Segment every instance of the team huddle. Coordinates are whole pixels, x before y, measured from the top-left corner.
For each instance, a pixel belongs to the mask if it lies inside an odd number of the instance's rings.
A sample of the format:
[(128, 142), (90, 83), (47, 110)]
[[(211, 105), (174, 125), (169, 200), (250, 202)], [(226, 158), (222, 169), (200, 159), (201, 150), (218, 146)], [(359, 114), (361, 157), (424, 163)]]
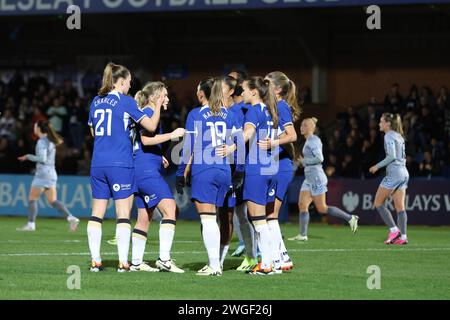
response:
[[(294, 124), (301, 117), (301, 109), (297, 102), (295, 83), (282, 72), (271, 72), (264, 77), (249, 77), (243, 72), (236, 71), (224, 76), (204, 79), (198, 84), (197, 97), (200, 105), (188, 114), (185, 129), (179, 128), (170, 133), (164, 133), (160, 125), (160, 113), (168, 109), (169, 101), (166, 86), (160, 82), (149, 82), (133, 98), (127, 95), (130, 88), (131, 74), (127, 68), (110, 63), (105, 68), (102, 87), (90, 106), (89, 125), (95, 141), (91, 168), (92, 214), (87, 227), (89, 247), (92, 259), (91, 272), (103, 271), (101, 255), (102, 223), (110, 197), (115, 201), (117, 220), (116, 233), (119, 261), (118, 272), (136, 271), (185, 273), (170, 256), (176, 226), (176, 203), (171, 190), (164, 178), (162, 169), (169, 166), (169, 160), (164, 157), (161, 144), (169, 141), (182, 139), (182, 151), (169, 159), (178, 165), (176, 176), (176, 189), (181, 195), (186, 187), (191, 187), (191, 198), (200, 217), (202, 238), (208, 255), (208, 263), (196, 273), (200, 276), (221, 276), (234, 228), (239, 228), (246, 254), (237, 270), (256, 275), (279, 274), (292, 269), (294, 265), (286, 248), (278, 221), (280, 210), (294, 175), (294, 161), (304, 166), (305, 176), (299, 198), (300, 234), (290, 240), (308, 241), (309, 207), (313, 201), (317, 211), (346, 221), (354, 234), (358, 228), (358, 217), (326, 203), (327, 178), (322, 167), (323, 157), (321, 139), (314, 134), (318, 120), (314, 118), (302, 119), (301, 134), (306, 139), (301, 156), (296, 156), (294, 145), (298, 139)], [(409, 177), (406, 167), (405, 147), (399, 115), (383, 114), (379, 129), (385, 133), (385, 159), (369, 170), (373, 173), (387, 165), (387, 175), (381, 184), (376, 195), (375, 206), (390, 230), (386, 244), (407, 245), (406, 230), (405, 193)], [(153, 268), (143, 261), (150, 221), (156, 208), (162, 215), (159, 231), (159, 257)], [(398, 216), (397, 225), (384, 203), (392, 195)], [(132, 231), (130, 213), (135, 199), (139, 217)], [(128, 261), (131, 237), (132, 262)]]

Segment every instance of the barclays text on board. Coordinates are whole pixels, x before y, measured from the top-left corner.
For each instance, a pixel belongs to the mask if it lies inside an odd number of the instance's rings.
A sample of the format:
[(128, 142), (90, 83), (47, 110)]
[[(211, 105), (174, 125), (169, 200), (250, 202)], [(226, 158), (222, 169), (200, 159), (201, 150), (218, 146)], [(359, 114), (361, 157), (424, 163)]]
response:
[(174, 11), (196, 10), (253, 9), (285, 8), (300, 7), (343, 6), (366, 5), (379, 4), (377, 5), (390, 4), (437, 3), (449, 3), (450, 0), (352, 0), (0, 0), (0, 15), (24, 15), (47, 14), (58, 14), (65, 13), (69, 5), (78, 5), (83, 12), (88, 13), (129, 12)]

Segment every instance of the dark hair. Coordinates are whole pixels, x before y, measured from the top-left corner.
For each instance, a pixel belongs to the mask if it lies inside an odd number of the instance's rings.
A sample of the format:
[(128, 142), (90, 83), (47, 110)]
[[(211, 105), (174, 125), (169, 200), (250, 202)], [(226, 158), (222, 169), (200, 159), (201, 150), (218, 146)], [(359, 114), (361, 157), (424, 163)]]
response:
[(237, 96), (241, 96), (243, 92), (242, 85), (244, 81), (248, 79), (248, 75), (245, 71), (241, 70), (233, 70), (228, 74), (235, 73), (237, 74), (237, 84), (234, 92), (232, 96), (234, 97)]
[(105, 68), (103, 76), (102, 85), (102, 86), (98, 93), (99, 96), (106, 96), (109, 92), (113, 90), (114, 86), (114, 85), (118, 80), (118, 79), (122, 78), (126, 79), (130, 74), (130, 72), (126, 67), (119, 65), (113, 64), (115, 63), (109, 62)]
[(227, 85), (230, 89), (231, 90), (233, 90), (233, 93), (232, 95), (233, 97), (237, 86), (237, 79), (236, 79), (233, 77), (226, 75), (221, 77), (220, 76), (221, 81)]
[(278, 128), (278, 121), (277, 102), (275, 94), (269, 80), (266, 80), (261, 77), (252, 77), (245, 81), (247, 84), (250, 90), (257, 90), (259, 96), (267, 107), (273, 121), (273, 128)]
[(281, 88), (280, 96), (287, 102), (291, 109), (293, 115), (294, 121), (299, 120), (302, 110), (298, 103), (295, 83), (291, 80), (282, 72), (278, 71), (275, 71), (270, 73), (265, 77), (270, 79), (276, 88)]
[(37, 125), (42, 133), (47, 135), (48, 139), (57, 146), (63, 143), (64, 142), (62, 138), (59, 134), (55, 132), (51, 124), (47, 121), (42, 121), (42, 120), (37, 122)]

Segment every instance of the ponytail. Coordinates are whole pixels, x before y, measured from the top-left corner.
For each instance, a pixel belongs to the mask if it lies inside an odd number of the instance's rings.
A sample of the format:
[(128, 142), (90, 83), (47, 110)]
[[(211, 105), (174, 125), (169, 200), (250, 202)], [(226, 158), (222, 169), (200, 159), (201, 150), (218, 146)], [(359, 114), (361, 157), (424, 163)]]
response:
[(98, 93), (99, 96), (105, 96), (114, 89), (114, 85), (117, 81), (118, 79), (123, 78), (127, 78), (130, 74), (129, 70), (125, 67), (120, 65), (117, 65), (111, 62), (109, 63), (108, 63), (104, 70), (103, 78), (102, 82), (102, 86)]
[(400, 114), (394, 114), (393, 120), (391, 123), (391, 128), (397, 132), (402, 136), (404, 135), (403, 128), (403, 126)]
[(291, 109), (293, 116), (294, 121), (298, 120), (300, 118), (302, 111), (302, 109), (298, 103), (295, 83), (291, 80), (289, 80), (289, 87), (288, 91), (286, 95), (286, 100)]
[(287, 102), (291, 109), (292, 114), (295, 121), (299, 119), (302, 112), (302, 110), (298, 103), (296, 86), (294, 82), (287, 77), (283, 72), (275, 71), (270, 73), (266, 76), (273, 84), (275, 88), (281, 88), (280, 96)]
[(263, 82), (266, 87), (266, 93), (263, 98), (263, 100), (267, 107), (272, 119), (273, 123), (273, 127), (274, 129), (278, 128), (279, 119), (278, 118), (278, 104), (275, 93), (272, 86), (271, 85), (269, 80), (264, 80), (264, 82)]
[(276, 96), (273, 90), (273, 87), (268, 79), (264, 79), (256, 76), (257, 77), (250, 77), (246, 82), (250, 90), (257, 90), (260, 99), (262, 99), (264, 104), (266, 105), (273, 122), (273, 127), (274, 129), (278, 128), (278, 112)]
[(384, 113), (382, 116), (386, 122), (390, 123), (391, 129), (397, 132), (398, 133), (402, 136), (404, 136), (403, 127), (403, 126), (400, 114)]
[(209, 106), (213, 114), (214, 114), (218, 115), (220, 112), (223, 105), (223, 100), (224, 100), (222, 88), (222, 80), (219, 78), (214, 78), (214, 82), (211, 89), (211, 94), (208, 100), (209, 102)]
[(47, 134), (47, 138), (53, 143), (57, 146), (62, 144), (64, 142), (62, 137), (56, 132), (55, 131), (52, 126), (48, 121), (38, 121), (37, 124), (40, 130), (43, 134)]
[(135, 101), (136, 99), (137, 105), (141, 108), (142, 108), (148, 105), (148, 97), (144, 94), (143, 90), (141, 90), (137, 92), (135, 96)]

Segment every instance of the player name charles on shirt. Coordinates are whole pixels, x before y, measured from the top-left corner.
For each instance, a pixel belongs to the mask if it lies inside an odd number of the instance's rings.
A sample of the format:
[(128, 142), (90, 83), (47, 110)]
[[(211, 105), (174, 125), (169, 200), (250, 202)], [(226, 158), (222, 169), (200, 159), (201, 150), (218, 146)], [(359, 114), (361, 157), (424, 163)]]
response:
[(103, 97), (105, 98), (101, 98), (95, 101), (95, 107), (96, 107), (101, 104), (107, 104), (112, 106), (113, 107), (117, 106), (118, 100), (107, 97)]

